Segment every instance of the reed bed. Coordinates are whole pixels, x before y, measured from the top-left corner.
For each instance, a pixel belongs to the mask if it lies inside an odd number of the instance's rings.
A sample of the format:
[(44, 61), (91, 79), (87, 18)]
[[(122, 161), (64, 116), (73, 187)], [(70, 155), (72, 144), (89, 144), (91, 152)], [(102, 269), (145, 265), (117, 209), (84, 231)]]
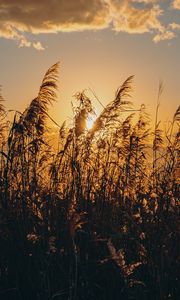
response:
[(91, 129), (87, 130), (86, 125), (88, 117), (95, 112), (91, 100), (84, 92), (76, 94), (72, 127), (63, 123), (57, 136), (57, 150), (49, 141), (50, 133), (47, 124), (49, 107), (57, 98), (58, 63), (46, 72), (37, 96), (22, 113), (16, 111), (13, 122), (6, 122), (6, 111), (2, 96), (0, 100), (0, 298), (5, 300), (9, 299), (34, 300), (92, 300), (141, 299), (152, 300), (178, 299), (179, 291), (180, 247), (179, 240), (180, 225), (179, 212), (179, 185), (180, 181), (179, 136), (180, 107), (175, 113), (173, 119), (166, 132), (162, 131), (158, 120), (159, 102), (162, 92), (161, 83), (159, 89), (154, 130), (150, 126), (150, 118), (143, 104), (137, 112), (133, 107), (130, 96), (133, 77), (129, 77), (116, 92), (113, 100), (104, 108)]

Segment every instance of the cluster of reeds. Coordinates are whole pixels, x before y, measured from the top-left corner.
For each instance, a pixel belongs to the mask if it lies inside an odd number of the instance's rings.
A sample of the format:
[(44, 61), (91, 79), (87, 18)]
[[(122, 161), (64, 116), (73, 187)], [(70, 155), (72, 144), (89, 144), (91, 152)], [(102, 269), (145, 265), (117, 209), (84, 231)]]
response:
[(179, 132), (180, 108), (175, 112), (172, 122), (164, 134), (160, 128), (158, 117), (159, 101), (162, 91), (160, 84), (154, 130), (150, 130), (150, 121), (144, 105), (136, 112), (129, 99), (133, 77), (129, 77), (117, 91), (114, 98), (103, 110), (89, 131), (86, 127), (87, 118), (94, 113), (91, 101), (84, 92), (76, 94), (73, 123), (71, 128), (64, 123), (59, 129), (57, 150), (54, 149), (48, 139), (50, 135), (46, 120), (50, 117), (47, 109), (56, 99), (58, 64), (54, 64), (46, 73), (37, 96), (23, 113), (15, 112), (13, 123), (5, 122), (6, 110), (0, 97), (0, 296), (4, 299), (70, 299), (80, 299), (84, 300), (95, 299), (144, 299), (153, 300), (178, 299), (179, 261), (179, 162)]

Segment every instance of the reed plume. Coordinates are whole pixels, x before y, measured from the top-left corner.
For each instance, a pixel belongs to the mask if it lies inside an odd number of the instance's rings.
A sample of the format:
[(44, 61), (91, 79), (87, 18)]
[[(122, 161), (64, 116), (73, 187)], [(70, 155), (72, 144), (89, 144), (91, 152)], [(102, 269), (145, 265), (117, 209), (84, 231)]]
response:
[(91, 130), (86, 129), (87, 118), (94, 113), (93, 102), (83, 91), (75, 95), (72, 124), (63, 123), (61, 127), (57, 125), (57, 135), (50, 136), (52, 132), (47, 132), (47, 118), (52, 119), (47, 111), (57, 98), (58, 64), (54, 64), (45, 75), (37, 95), (23, 113), (17, 112), (5, 131), (3, 127), (6, 111), (0, 96), (0, 130), (5, 133), (0, 145), (0, 293), (3, 299), (49, 300), (58, 298), (74, 300), (123, 299), (167, 299), (176, 300), (179, 295), (179, 274), (177, 266), (179, 262), (179, 143), (179, 106), (176, 111), (169, 129), (165, 135), (161, 129), (159, 120), (160, 98), (162, 91), (162, 84), (159, 85), (157, 105), (155, 115), (155, 124), (152, 137), (149, 117), (143, 104), (139, 110), (130, 109), (132, 104), (129, 98), (133, 77), (129, 77), (116, 92), (114, 100), (109, 103), (97, 118)]

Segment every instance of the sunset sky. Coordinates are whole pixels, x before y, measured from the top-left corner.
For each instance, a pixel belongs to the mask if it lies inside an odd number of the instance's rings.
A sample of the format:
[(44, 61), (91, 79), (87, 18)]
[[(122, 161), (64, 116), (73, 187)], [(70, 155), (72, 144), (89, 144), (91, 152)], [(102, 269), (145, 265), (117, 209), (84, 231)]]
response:
[[(180, 0), (85, 0), (0, 0), (0, 83), (2, 87), (2, 94), (6, 101), (7, 109), (23, 110), (37, 93), (45, 71), (53, 64), (60, 60), (60, 73), (58, 101), (50, 112), (54, 119), (59, 123), (71, 116), (71, 102), (75, 93), (89, 88), (93, 90), (104, 105), (113, 98), (115, 91), (128, 76), (134, 74), (134, 89), (132, 94), (135, 107), (139, 107), (141, 103), (145, 103), (152, 116), (154, 113), (159, 80), (164, 81), (164, 90), (161, 103), (160, 114), (164, 122), (168, 120), (179, 104), (180, 96)], [(93, 104), (100, 112), (101, 106), (93, 96)]]

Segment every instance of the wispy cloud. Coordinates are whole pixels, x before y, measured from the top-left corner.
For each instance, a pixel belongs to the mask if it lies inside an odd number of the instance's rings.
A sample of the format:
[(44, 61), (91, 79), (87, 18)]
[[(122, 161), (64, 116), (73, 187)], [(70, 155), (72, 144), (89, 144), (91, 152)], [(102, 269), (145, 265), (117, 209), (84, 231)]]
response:
[(180, 24), (176, 23), (173, 23), (169, 24), (169, 27), (174, 30), (179, 30), (180, 28)]
[(180, 9), (180, 0), (174, 0), (173, 3), (173, 7), (176, 9)]
[[(112, 17), (114, 25), (114, 29), (118, 31), (124, 31), (130, 33), (142, 33), (149, 32), (152, 30), (156, 30), (160, 31), (160, 32), (164, 30), (164, 28), (159, 20), (159, 18), (163, 12), (159, 5), (152, 4), (156, 1), (151, 0), (137, 1), (124, 1), (112, 0), (111, 3), (111, 7)], [(145, 3), (140, 7), (142, 8), (138, 8), (133, 5), (136, 3)]]
[(167, 30), (167, 31), (157, 34), (153, 39), (154, 42), (157, 43), (164, 40), (171, 40), (176, 36), (174, 32), (170, 31)]
[(45, 49), (40, 42), (34, 42), (36, 43), (32, 43), (32, 45), (36, 50), (41, 51), (45, 50)]
[[(65, 31), (69, 31), (96, 30), (110, 27), (117, 31), (123, 31), (129, 33), (143, 33), (147, 32), (154, 33), (153, 41), (158, 42), (166, 39), (169, 40), (175, 36), (173, 30), (178, 28), (169, 27), (164, 26), (161, 21), (161, 16), (167, 12), (162, 9), (160, 0), (75, 0), (54, 0), (49, 2), (49, 0), (40, 1), (30, 0), (0, 0), (0, 37), (11, 39), (18, 41), (19, 47), (33, 47), (37, 50), (44, 50), (43, 46), (39, 41), (33, 42), (27, 38), (27, 32), (36, 35), (43, 33), (55, 33)], [(177, 0), (172, 2), (174, 9), (180, 9), (180, 0)]]

